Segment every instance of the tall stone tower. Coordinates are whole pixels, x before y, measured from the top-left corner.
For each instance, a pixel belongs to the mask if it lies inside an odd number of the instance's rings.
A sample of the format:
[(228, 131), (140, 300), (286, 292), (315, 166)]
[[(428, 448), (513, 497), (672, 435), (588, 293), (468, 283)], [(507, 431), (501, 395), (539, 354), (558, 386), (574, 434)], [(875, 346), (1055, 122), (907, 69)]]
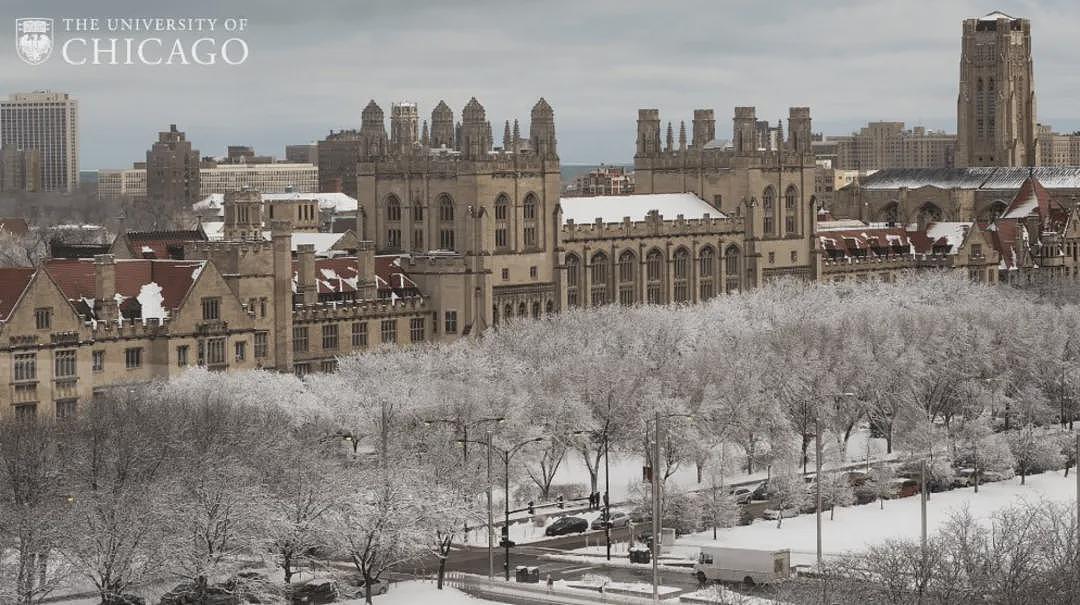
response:
[(658, 109), (639, 109), (637, 124), (637, 144), (635, 157), (653, 157), (661, 152), (661, 125)]
[(431, 113), (431, 128), (430, 135), (431, 139), (430, 146), (436, 149), (444, 147), (448, 149), (455, 149), (455, 127), (453, 113), (451, 109), (444, 101), (440, 101)]
[(241, 190), (226, 192), (224, 196), (223, 209), (224, 214), (223, 235), (226, 241), (250, 240), (255, 241), (262, 240), (263, 223), (263, 202), (259, 192), (250, 188), (245, 188)]
[(555, 128), (553, 110), (544, 98), (540, 98), (531, 110), (530, 131), (530, 144), (534, 153), (541, 158), (547, 160), (557, 160)]
[(1030, 166), (1039, 164), (1037, 143), (1036, 106), (1031, 49), (1030, 23), (1028, 19), (1015, 18), (1000, 12), (994, 12), (980, 18), (965, 19), (963, 29), (957, 116), (958, 138), (955, 163), (959, 166)]
[(391, 108), (391, 120), (390, 141), (392, 154), (402, 155), (411, 153), (418, 142), (418, 134), (419, 118), (416, 103), (403, 101), (398, 103), (394, 103)]

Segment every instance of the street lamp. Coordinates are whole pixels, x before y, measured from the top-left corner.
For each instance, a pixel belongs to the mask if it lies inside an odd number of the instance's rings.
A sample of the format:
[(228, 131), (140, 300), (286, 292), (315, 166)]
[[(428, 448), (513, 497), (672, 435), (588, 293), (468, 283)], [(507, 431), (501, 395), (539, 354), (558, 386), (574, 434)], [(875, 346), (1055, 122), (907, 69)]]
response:
[[(505, 578), (508, 582), (510, 578), (510, 553), (511, 543), (509, 539), (509, 466), (510, 460), (515, 453), (525, 446), (537, 442), (544, 441), (547, 437), (537, 437), (520, 442), (507, 449), (500, 448), (492, 444), (490, 438), (484, 442), (472, 440), (471, 443), (487, 446), (489, 454), (488, 477), (489, 491), (488, 505), (489, 513), (489, 579), (493, 578), (493, 551), (491, 543), (492, 516), (490, 490), (491, 483), (490, 478), (490, 454), (493, 450), (502, 456), (504, 464), (504, 524), (502, 545), (505, 550)], [(463, 439), (457, 439), (456, 442), (464, 444), (470, 441)]]
[(693, 419), (694, 415), (683, 413), (673, 413), (662, 415), (657, 411), (652, 419), (645, 419), (646, 431), (647, 436), (649, 422), (654, 422), (654, 451), (651, 472), (652, 494), (653, 498), (652, 507), (652, 576), (653, 602), (659, 602), (659, 581), (658, 558), (660, 551), (661, 500), (660, 495), (659, 471), (661, 450), (660, 427), (660, 420), (679, 417)]
[(470, 441), (468, 437), (469, 428), (492, 422), (501, 423), (507, 420), (503, 417), (488, 417), (482, 418), (469, 422), (456, 418), (447, 418), (423, 419), (424, 425), (431, 426), (437, 424), (448, 424), (462, 431), (463, 461), (468, 462), (468, 444)]

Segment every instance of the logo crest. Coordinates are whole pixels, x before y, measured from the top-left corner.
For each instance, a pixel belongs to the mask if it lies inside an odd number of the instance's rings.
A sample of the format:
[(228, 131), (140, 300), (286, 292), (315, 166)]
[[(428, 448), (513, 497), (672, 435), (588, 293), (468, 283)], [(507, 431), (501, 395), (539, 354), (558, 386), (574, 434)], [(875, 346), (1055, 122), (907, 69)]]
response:
[(16, 49), (19, 56), (23, 61), (31, 65), (38, 65), (44, 62), (50, 57), (53, 47), (53, 18), (21, 18), (16, 20)]

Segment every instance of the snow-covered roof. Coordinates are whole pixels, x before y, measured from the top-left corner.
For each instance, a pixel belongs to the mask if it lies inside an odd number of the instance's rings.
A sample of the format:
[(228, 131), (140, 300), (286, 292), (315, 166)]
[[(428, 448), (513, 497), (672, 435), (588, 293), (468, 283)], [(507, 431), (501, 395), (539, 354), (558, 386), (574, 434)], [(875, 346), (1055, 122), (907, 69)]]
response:
[[(296, 232), (291, 233), (292, 251), (295, 253), (300, 245), (309, 244), (313, 245), (315, 250), (315, 255), (324, 256), (347, 234), (343, 233)], [(271, 231), (264, 231), (263, 234), (266, 240), (271, 240)]]
[(1080, 166), (1039, 166), (1034, 168), (1024, 167), (984, 167), (921, 169), (897, 168), (880, 170), (872, 175), (861, 177), (859, 187), (867, 190), (908, 188), (912, 189), (929, 186), (943, 189), (1018, 190), (1029, 176), (1034, 176), (1046, 189), (1080, 189)]
[[(330, 210), (336, 213), (355, 212), (358, 207), (357, 200), (343, 193), (338, 192), (322, 193), (310, 193), (289, 192), (285, 193), (260, 193), (263, 202), (273, 202), (299, 200), (317, 200), (321, 210)], [(211, 212), (223, 217), (224, 194), (214, 193), (194, 204), (192, 209), (205, 215)]]
[(689, 193), (676, 193), (674, 194), (645, 194), (613, 196), (566, 197), (560, 199), (564, 222), (571, 220), (578, 224), (593, 223), (598, 217), (605, 222), (621, 222), (626, 216), (635, 221), (644, 220), (648, 213), (655, 210), (665, 219), (674, 219), (680, 214), (686, 219), (701, 219), (706, 213), (715, 218), (721, 218), (725, 216), (721, 211), (713, 207), (697, 196)]
[(1016, 200), (1006, 213), (1000, 218), (1007, 219), (1023, 219), (1033, 214), (1039, 208), (1039, 201), (1037, 196), (1033, 190), (1026, 199), (1020, 200)]
[(838, 230), (849, 229), (858, 229), (865, 228), (868, 224), (856, 219), (836, 219), (838, 220), (819, 221), (817, 225), (818, 231)]
[(984, 16), (979, 18), (980, 21), (995, 21), (1001, 19), (1016, 20), (1016, 18), (1009, 15), (1000, 11), (994, 11)]
[(964, 240), (973, 223), (969, 222), (935, 222), (927, 225), (925, 233), (931, 244), (938, 242), (943, 239), (945, 243), (951, 246), (950, 253), (955, 253)]

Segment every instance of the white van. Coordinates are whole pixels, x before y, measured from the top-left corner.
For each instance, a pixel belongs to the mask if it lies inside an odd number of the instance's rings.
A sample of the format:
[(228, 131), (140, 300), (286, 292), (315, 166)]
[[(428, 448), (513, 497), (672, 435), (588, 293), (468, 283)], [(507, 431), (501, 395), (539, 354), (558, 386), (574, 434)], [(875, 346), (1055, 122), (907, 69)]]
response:
[(700, 582), (704, 583), (709, 581), (740, 582), (747, 584), (765, 584), (791, 577), (790, 550), (762, 550), (707, 546), (701, 546), (698, 562), (694, 566), (695, 574)]

